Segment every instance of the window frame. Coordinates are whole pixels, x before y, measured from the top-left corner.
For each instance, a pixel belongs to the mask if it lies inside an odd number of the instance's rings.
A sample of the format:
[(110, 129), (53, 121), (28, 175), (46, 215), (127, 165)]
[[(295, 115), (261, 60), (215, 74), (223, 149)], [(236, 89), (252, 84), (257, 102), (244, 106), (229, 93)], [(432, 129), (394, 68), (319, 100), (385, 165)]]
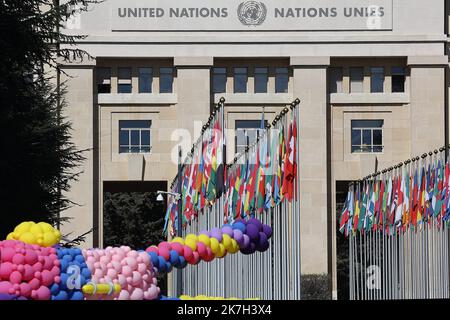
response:
[[(350, 140), (351, 144), (350, 150), (352, 154), (382, 154), (384, 151), (384, 129), (385, 119), (352, 119), (351, 122)], [(363, 125), (356, 126), (355, 127), (353, 123), (357, 121), (363, 122), (376, 121), (382, 122), (380, 127), (361, 126)], [(374, 144), (374, 131), (381, 131), (381, 144)], [(353, 144), (353, 135), (354, 131), (359, 131), (360, 137), (360, 144)], [(364, 131), (370, 131), (370, 135), (371, 143), (368, 145), (364, 144)], [(374, 151), (375, 148), (380, 148), (382, 151)], [(369, 148), (370, 148), (370, 151), (363, 151)], [(359, 148), (359, 151), (353, 149), (355, 148)]]
[[(353, 93), (364, 93), (364, 67), (360, 66), (357, 66), (353, 67), (349, 67), (349, 90), (350, 94)], [(360, 83), (355, 81), (357, 81), (357, 79), (353, 79), (352, 75), (355, 75), (351, 72), (355, 70), (358, 70), (362, 72), (360, 73), (361, 77), (360, 81), (361, 88), (362, 89), (358, 90), (353, 89), (353, 85), (359, 84)]]
[[(118, 133), (119, 137), (118, 142), (118, 154), (150, 154), (152, 149), (152, 138), (151, 140), (152, 135), (151, 130), (152, 124), (152, 120), (128, 120), (122, 119), (124, 120), (119, 120), (119, 128)], [(123, 122), (140, 122), (138, 121), (144, 122), (148, 122), (149, 126), (148, 127), (140, 126), (136, 127), (128, 126), (121, 127)], [(142, 144), (142, 131), (149, 131), (149, 144)], [(131, 140), (133, 131), (139, 132), (139, 144), (132, 144)], [(122, 132), (127, 132), (128, 138), (128, 144), (121, 144), (121, 136)], [(139, 152), (133, 152), (132, 149), (135, 148), (139, 148)], [(127, 152), (123, 151), (122, 152), (122, 148), (128, 148)], [(148, 148), (148, 151), (143, 151), (143, 148)]]
[[(112, 76), (111, 67), (97, 67), (96, 74), (96, 83), (97, 93), (100, 94), (110, 94), (112, 89), (111, 85), (112, 81), (111, 82)], [(109, 86), (109, 90), (99, 90), (100, 86)]]
[[(117, 72), (117, 93), (120, 94), (130, 94), (133, 92), (132, 79), (132, 68), (130, 67), (118, 67)], [(129, 73), (129, 77), (122, 77), (121, 71), (122, 71), (127, 69)], [(124, 88), (129, 88), (129, 90), (127, 90), (123, 91)]]
[[(245, 132), (247, 132), (247, 138), (248, 136), (248, 132), (255, 133), (256, 133), (255, 140), (257, 139), (260, 134), (260, 131), (264, 131), (265, 129), (260, 129), (261, 119), (238, 119), (236, 120), (235, 121), (235, 138), (234, 136), (235, 142), (235, 146), (234, 150), (235, 154), (241, 153), (242, 152), (238, 152), (238, 147), (246, 147), (247, 143), (244, 145), (238, 144), (238, 132), (244, 131), (243, 132), (245, 137)], [(238, 127), (238, 122), (246, 123), (251, 122), (258, 123), (258, 127)], [(265, 121), (265, 127), (268, 123), (268, 122), (265, 118), (264, 123)], [(249, 138), (249, 146), (253, 141), (251, 143)]]

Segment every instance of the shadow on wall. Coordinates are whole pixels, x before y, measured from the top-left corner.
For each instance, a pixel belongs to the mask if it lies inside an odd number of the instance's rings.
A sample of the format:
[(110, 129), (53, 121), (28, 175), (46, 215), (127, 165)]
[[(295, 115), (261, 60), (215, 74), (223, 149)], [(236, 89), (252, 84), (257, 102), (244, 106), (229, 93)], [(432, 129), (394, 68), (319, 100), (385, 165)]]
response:
[(330, 300), (331, 298), (330, 283), (330, 279), (329, 275), (325, 274), (316, 274), (312, 275), (302, 275), (301, 280), (301, 300)]

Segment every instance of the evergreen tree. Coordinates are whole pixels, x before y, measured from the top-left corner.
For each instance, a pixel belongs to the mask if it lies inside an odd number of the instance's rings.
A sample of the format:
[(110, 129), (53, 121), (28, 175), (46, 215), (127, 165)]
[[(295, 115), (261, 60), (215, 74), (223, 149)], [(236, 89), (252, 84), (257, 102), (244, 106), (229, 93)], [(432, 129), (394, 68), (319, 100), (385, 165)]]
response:
[[(77, 178), (77, 167), (83, 159), (82, 151), (77, 149), (70, 139), (71, 127), (70, 122), (61, 116), (65, 107), (63, 86), (57, 86), (56, 76), (59, 71), (57, 67), (58, 59), (68, 60), (86, 58), (88, 54), (72, 46), (83, 36), (63, 35), (62, 27), (66, 20), (77, 11), (85, 11), (88, 5), (97, 1), (71, 0), (61, 4), (54, 0), (0, 0), (0, 172), (0, 239), (4, 239), (8, 233), (20, 222), (30, 220), (54, 223), (59, 221), (59, 212), (74, 204), (63, 195), (70, 189), (70, 183)], [(77, 10), (71, 10), (77, 4)]]

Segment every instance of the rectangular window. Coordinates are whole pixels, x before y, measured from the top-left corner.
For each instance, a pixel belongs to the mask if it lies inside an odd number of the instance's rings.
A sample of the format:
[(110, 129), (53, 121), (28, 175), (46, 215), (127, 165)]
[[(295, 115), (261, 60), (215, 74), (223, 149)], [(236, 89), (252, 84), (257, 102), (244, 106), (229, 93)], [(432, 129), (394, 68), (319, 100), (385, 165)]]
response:
[(363, 91), (364, 67), (351, 67), (350, 70), (350, 93), (362, 93)]
[(111, 68), (97, 68), (97, 92), (100, 93), (111, 93)]
[(267, 93), (268, 81), (268, 68), (266, 67), (255, 67), (254, 72), (254, 92), (257, 93)]
[(151, 149), (150, 129), (151, 125), (151, 120), (119, 120), (119, 153), (149, 153)]
[(332, 67), (334, 68), (330, 68), (330, 81), (329, 85), (330, 93), (342, 93), (343, 91), (343, 68), (339, 67)]
[(289, 74), (289, 69), (285, 67), (280, 67), (282, 68), (276, 68), (275, 81), (275, 92), (278, 93), (286, 93), (288, 92)]
[(118, 68), (118, 93), (131, 93), (132, 91), (132, 77), (131, 79), (132, 69), (130, 68)]
[(213, 68), (213, 87), (214, 93), (225, 93), (226, 91), (227, 77), (226, 71), (227, 71), (225, 67), (216, 67), (218, 68)]
[(246, 93), (247, 91), (248, 76), (247, 69), (246, 67), (238, 67), (234, 68), (234, 93)]
[(351, 149), (352, 153), (379, 153), (383, 151), (383, 138), (382, 140), (384, 120), (352, 120), (351, 123), (352, 130), (351, 137), (352, 145)]
[(371, 92), (374, 93), (380, 93), (384, 92), (385, 73), (383, 67), (372, 67), (371, 70)]
[(169, 67), (161, 67), (160, 70), (159, 87), (160, 85), (159, 92), (162, 93), (172, 93), (173, 91), (173, 78), (174, 80), (173, 71), (174, 73), (173, 68)]
[(404, 67), (393, 67), (392, 70), (392, 92), (395, 93), (401, 93), (405, 92), (405, 88), (406, 72)]
[(152, 68), (148, 67), (143, 67), (145, 68), (139, 68), (139, 93), (151, 93), (152, 91), (153, 76), (153, 72)]
[[(235, 153), (241, 153), (245, 151), (246, 146), (253, 144), (256, 140), (260, 133), (261, 129), (261, 120), (235, 120)], [(266, 119), (264, 122), (264, 127), (268, 124)]]

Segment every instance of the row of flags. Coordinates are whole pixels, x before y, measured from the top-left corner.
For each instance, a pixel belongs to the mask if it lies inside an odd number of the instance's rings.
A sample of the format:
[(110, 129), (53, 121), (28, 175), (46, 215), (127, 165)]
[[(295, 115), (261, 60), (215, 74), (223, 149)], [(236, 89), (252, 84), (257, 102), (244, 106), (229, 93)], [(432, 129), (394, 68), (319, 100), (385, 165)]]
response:
[[(217, 199), (224, 197), (224, 218), (225, 224), (231, 222), (235, 219), (253, 216), (279, 204), (284, 199), (291, 202), (294, 198), (297, 169), (296, 157), (297, 151), (297, 120), (292, 116), (286, 130), (281, 124), (280, 129), (264, 129), (264, 113), (261, 122), (261, 135), (258, 143), (241, 156), (238, 162), (228, 168), (225, 161), (226, 153), (226, 141), (224, 131), (223, 107), (216, 112), (211, 122), (211, 126), (203, 132), (202, 136), (183, 168), (181, 175), (181, 196), (182, 224), (183, 228), (207, 207), (214, 205)], [(165, 231), (170, 221), (172, 233), (177, 233), (179, 204), (175, 196), (170, 196), (166, 214)], [(175, 183), (172, 192), (177, 193), (177, 187)]]
[(424, 224), (435, 221), (438, 228), (447, 225), (450, 215), (450, 165), (441, 159), (437, 157), (430, 162), (414, 166), (406, 165), (379, 180), (367, 180), (350, 187), (340, 218), (339, 225), (339, 231), (347, 236), (359, 232), (363, 233), (372, 230), (381, 230), (389, 234), (393, 234), (397, 232), (405, 232), (409, 227), (420, 231)]

